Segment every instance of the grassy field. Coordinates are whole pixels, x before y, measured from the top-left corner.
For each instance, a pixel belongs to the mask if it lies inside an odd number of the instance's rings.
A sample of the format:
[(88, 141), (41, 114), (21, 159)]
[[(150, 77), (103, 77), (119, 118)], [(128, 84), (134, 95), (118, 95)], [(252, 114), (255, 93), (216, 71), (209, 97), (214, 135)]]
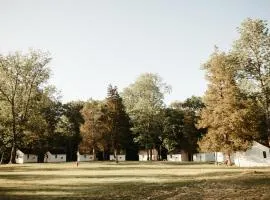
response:
[(0, 200), (8, 199), (13, 200), (23, 199), (30, 200), (40, 200), (63, 199), (67, 200), (84, 199), (148, 199), (165, 199), (169, 200), (190, 199), (270, 199), (270, 168), (241, 168), (221, 166), (206, 164), (180, 163), (158, 162), (125, 162), (116, 164), (112, 162), (94, 162), (90, 163), (80, 163), (80, 167), (76, 167), (75, 163), (43, 164), (5, 165), (0, 166)]

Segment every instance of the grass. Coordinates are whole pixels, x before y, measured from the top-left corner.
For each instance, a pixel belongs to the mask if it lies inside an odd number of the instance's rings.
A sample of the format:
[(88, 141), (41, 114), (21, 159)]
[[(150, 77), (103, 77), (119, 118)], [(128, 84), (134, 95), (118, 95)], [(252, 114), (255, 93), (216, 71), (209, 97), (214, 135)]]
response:
[(41, 200), (49, 199), (55, 200), (96, 199), (158, 199), (176, 200), (181, 199), (270, 199), (270, 168), (243, 168), (220, 166), (216, 166), (212, 164), (179, 163), (161, 162), (124, 162), (116, 164), (112, 162), (93, 162), (89, 163), (80, 163), (78, 168), (75, 163), (43, 164), (5, 165), (0, 166), (0, 200), (16, 200), (23, 199), (30, 200), (34, 199)]

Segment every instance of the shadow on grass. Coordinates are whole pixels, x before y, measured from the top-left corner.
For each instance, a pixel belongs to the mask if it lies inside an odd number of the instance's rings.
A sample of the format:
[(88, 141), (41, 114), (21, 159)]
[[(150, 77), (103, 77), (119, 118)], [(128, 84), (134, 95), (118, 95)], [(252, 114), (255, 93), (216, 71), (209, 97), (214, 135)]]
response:
[[(177, 176), (165, 174), (129, 175), (108, 175), (104, 176), (100, 175), (96, 176), (58, 175), (48, 178), (47, 175), (1, 175), (0, 177), (2, 184), (4, 179), (9, 180), (20, 179), (18, 180), (26, 181), (25, 184), (20, 184), (13, 186), (0, 187), (0, 200), (16, 200), (21, 199), (30, 200), (34, 199), (38, 200), (53, 199), (51, 200), (62, 199), (69, 200), (82, 199), (80, 200), (89, 199), (110, 199), (155, 199), (159, 200), (164, 199), (235, 199), (257, 199), (260, 197), (270, 197), (270, 172), (259, 172), (254, 171), (249, 173), (229, 172), (214, 172), (197, 175), (183, 176)], [(62, 185), (57, 184), (49, 185), (31, 184), (31, 180), (41, 180), (52, 179), (59, 180), (64, 178), (80, 179), (103, 178), (108, 180), (108, 182), (100, 183), (83, 183), (71, 184), (67, 183)], [(109, 178), (133, 178), (131, 177), (144, 178), (154, 177), (159, 179), (166, 178), (167, 182), (149, 183), (140, 180), (136, 181), (112, 183), (109, 182)], [(211, 177), (219, 177), (212, 180)], [(265, 196), (259, 196), (263, 194)]]
[[(94, 184), (64, 185), (49, 185), (41, 187), (35, 187), (31, 185), (18, 188), (0, 188), (0, 196), (1, 200), (9, 199), (12, 200), (22, 199), (29, 200), (35, 199), (39, 200), (52, 199), (52, 200), (59, 199), (71, 200), (76, 199), (110, 199), (155, 199), (159, 200), (163, 199), (176, 197), (176, 199), (219, 199), (223, 198), (238, 199), (251, 199), (258, 195), (253, 189), (258, 188), (260, 189), (256, 192), (261, 192), (260, 186), (263, 190), (270, 187), (270, 177), (243, 177), (239, 178), (233, 178), (229, 180), (225, 179), (221, 179), (213, 181), (211, 180), (193, 180), (163, 183), (145, 183), (141, 182), (135, 183), (114, 183)], [(246, 198), (243, 198), (243, 195), (250, 195)], [(252, 193), (248, 194), (249, 189)], [(231, 195), (238, 195), (239, 196), (233, 196)], [(229, 189), (230, 193), (227, 193)], [(21, 192), (17, 194), (16, 192)]]

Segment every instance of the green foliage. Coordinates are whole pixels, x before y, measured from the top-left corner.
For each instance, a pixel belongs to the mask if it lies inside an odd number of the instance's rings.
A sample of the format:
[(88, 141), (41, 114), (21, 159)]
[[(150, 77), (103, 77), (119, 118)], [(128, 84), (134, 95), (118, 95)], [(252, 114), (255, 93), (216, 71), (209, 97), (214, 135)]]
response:
[(126, 149), (130, 143), (130, 130), (131, 126), (130, 123), (130, 119), (128, 115), (125, 110), (125, 108), (123, 104), (122, 99), (119, 95), (116, 87), (112, 87), (110, 84), (108, 88), (108, 93), (107, 97), (105, 101), (107, 106), (108, 122), (109, 122), (108, 126), (110, 131), (112, 148), (116, 151), (118, 151), (122, 149)]
[(197, 151), (197, 144), (198, 140), (204, 132), (204, 130), (196, 128), (196, 125), (198, 121), (200, 111), (204, 106), (201, 98), (193, 96), (187, 99), (183, 102), (173, 102), (170, 107), (165, 110), (164, 131), (164, 143), (169, 152), (172, 151), (178, 151), (183, 150), (191, 154)]
[(236, 40), (232, 50), (232, 54), (238, 59), (238, 80), (241, 84), (241, 88), (246, 95), (253, 99), (256, 104), (260, 107), (264, 115), (265, 129), (262, 134), (266, 134), (266, 141), (267, 139), (270, 145), (270, 81), (270, 36), (267, 22), (259, 19), (246, 19), (241, 25), (238, 29), (240, 35), (239, 39)]
[(0, 101), (5, 105), (6, 109), (5, 113), (8, 119), (10, 119), (10, 127), (5, 127), (11, 130), (9, 136), (11, 139), (10, 143), (12, 148), (11, 153), (10, 162), (14, 161), (14, 157), (16, 146), (19, 145), (20, 139), (22, 138), (29, 123), (32, 113), (36, 113), (37, 106), (39, 103), (48, 79), (50, 74), (50, 70), (47, 66), (51, 59), (45, 53), (34, 51), (32, 51), (24, 55), (17, 52), (6, 56), (0, 55)]
[(124, 89), (122, 95), (125, 106), (130, 117), (132, 121), (133, 126), (132, 131), (136, 135), (135, 142), (137, 142), (146, 149), (155, 148), (160, 137), (162, 132), (160, 128), (162, 121), (162, 109), (164, 108), (164, 104), (163, 99), (164, 99), (164, 95), (170, 91), (170, 87), (162, 81), (161, 77), (156, 74), (146, 73), (139, 76), (135, 82), (128, 87)]

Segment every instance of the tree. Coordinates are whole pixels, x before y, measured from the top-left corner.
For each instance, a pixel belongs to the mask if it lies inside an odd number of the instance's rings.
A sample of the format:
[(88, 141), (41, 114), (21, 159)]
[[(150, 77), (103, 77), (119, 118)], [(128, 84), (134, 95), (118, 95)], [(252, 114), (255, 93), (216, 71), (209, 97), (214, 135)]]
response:
[(84, 105), (83, 109), (81, 111), (84, 121), (80, 128), (82, 140), (80, 145), (80, 149), (85, 152), (89, 152), (90, 148), (91, 149), (95, 159), (96, 155), (96, 150), (102, 150), (104, 154), (104, 152), (108, 149), (108, 135), (109, 129), (107, 125), (106, 107), (104, 103), (105, 102), (99, 101), (91, 100), (87, 102)]
[(57, 124), (56, 131), (58, 134), (63, 136), (62, 138), (62, 142), (66, 149), (67, 156), (67, 160), (74, 161), (76, 160), (76, 153), (78, 149), (79, 144), (81, 140), (80, 129), (81, 124), (83, 124), (83, 118), (81, 113), (80, 112), (83, 107), (84, 103), (80, 101), (73, 101), (75, 102), (70, 102), (63, 105), (63, 110), (62, 115), (59, 120)]
[(156, 147), (155, 146), (156, 141), (159, 137), (157, 130), (158, 121), (160, 121), (160, 114), (164, 105), (164, 95), (170, 91), (170, 87), (165, 83), (163, 82), (161, 77), (156, 74), (146, 73), (138, 77), (136, 81), (128, 87), (123, 90), (122, 96), (124, 104), (131, 119), (133, 126), (132, 130), (135, 135), (136, 133), (135, 141), (139, 143), (143, 147), (147, 150), (147, 154), (148, 160), (150, 155), (150, 161), (152, 158), (152, 150), (149, 155), (149, 150)]
[(243, 22), (238, 30), (240, 34), (239, 39), (235, 41), (232, 52), (234, 56), (238, 58), (238, 76), (239, 82), (245, 83), (249, 85), (249, 90), (244, 91), (250, 96), (254, 98), (261, 107), (263, 111), (264, 115), (264, 119), (266, 127), (266, 137), (268, 137), (268, 142), (270, 146), (270, 81), (270, 36), (267, 22), (262, 20), (257, 19), (253, 20), (252, 19), (248, 19)]
[(203, 66), (207, 74), (207, 78), (209, 82), (207, 90), (204, 97), (204, 102), (206, 107), (202, 109), (201, 118), (198, 123), (198, 127), (203, 128), (207, 128), (207, 133), (199, 143), (199, 145), (202, 151), (219, 151), (224, 152), (227, 156), (229, 166), (231, 163), (230, 157), (231, 153), (240, 150), (245, 150), (250, 146), (251, 142), (257, 134), (256, 119), (254, 108), (251, 102), (243, 98), (237, 85), (235, 80), (236, 74), (237, 59), (231, 56), (215, 51), (208, 62)]
[(184, 120), (184, 113), (182, 110), (178, 109), (170, 108), (166, 108), (165, 111), (165, 118), (163, 128), (164, 126), (164, 140), (163, 142), (166, 148), (169, 152), (179, 149), (181, 149), (181, 143), (183, 138)]
[(8, 115), (11, 116), (11, 136), (10, 134), (11, 142), (11, 146), (10, 163), (15, 161), (15, 152), (17, 144), (24, 131), (24, 127), (30, 116), (31, 111), (35, 106), (39, 95), (45, 87), (50, 74), (49, 68), (47, 66), (51, 59), (44, 53), (36, 51), (32, 51), (27, 54), (22, 54), (17, 52), (6, 56), (0, 55), (0, 101), (6, 105)]
[(130, 144), (130, 124), (130, 120), (128, 115), (125, 110), (125, 108), (123, 104), (122, 99), (119, 95), (118, 90), (117, 92), (117, 87), (112, 87), (112, 85), (109, 85), (107, 91), (107, 97), (105, 101), (106, 102), (107, 110), (109, 133), (111, 137), (111, 146), (116, 162), (118, 162), (118, 158), (117, 155), (120, 150), (128, 148), (127, 144)]
[(200, 112), (204, 105), (201, 98), (193, 96), (187, 99), (183, 102), (173, 102), (170, 107), (166, 109), (164, 124), (164, 132), (165, 136), (164, 142), (166, 147), (169, 151), (182, 150), (192, 155), (193, 153), (197, 151), (197, 143), (205, 131), (197, 128), (196, 125), (198, 121)]

